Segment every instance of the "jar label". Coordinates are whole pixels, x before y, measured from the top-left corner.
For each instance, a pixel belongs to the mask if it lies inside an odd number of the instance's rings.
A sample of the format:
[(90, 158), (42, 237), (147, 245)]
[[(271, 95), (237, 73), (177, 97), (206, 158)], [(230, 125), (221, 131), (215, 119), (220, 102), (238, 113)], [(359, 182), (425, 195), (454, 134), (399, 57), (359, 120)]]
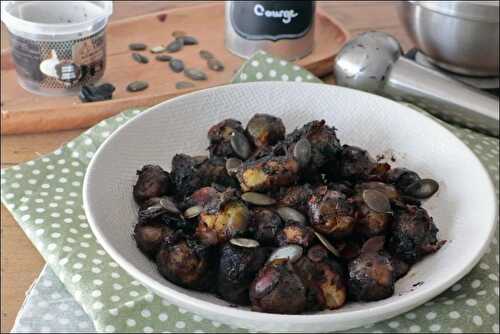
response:
[(29, 39), (11, 34), (12, 55), (18, 76), (27, 81), (37, 85), (42, 88), (70, 88), (84, 84), (95, 82), (103, 75), (105, 66), (105, 34), (103, 29), (101, 31), (81, 39), (65, 41), (38, 41)]
[(238, 35), (249, 40), (268, 40), (277, 41), (283, 39), (297, 39), (303, 37), (311, 28), (314, 21), (315, 1), (232, 1), (229, 12), (231, 25)]

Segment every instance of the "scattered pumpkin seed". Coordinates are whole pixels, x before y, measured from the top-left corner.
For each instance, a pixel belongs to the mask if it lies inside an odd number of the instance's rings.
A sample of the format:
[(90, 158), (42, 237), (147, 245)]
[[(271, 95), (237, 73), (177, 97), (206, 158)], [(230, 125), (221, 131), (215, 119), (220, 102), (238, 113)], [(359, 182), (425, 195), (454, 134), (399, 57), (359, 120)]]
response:
[(166, 210), (172, 213), (176, 214), (180, 214), (180, 212), (176, 205), (167, 197), (162, 197), (160, 200), (159, 204)]
[(233, 132), (233, 133), (230, 140), (231, 146), (234, 152), (241, 158), (245, 160), (249, 157), (251, 153), (251, 149), (250, 144), (248, 140), (245, 135), (239, 132)]
[(339, 252), (324, 236), (317, 232), (314, 232), (316, 236), (325, 247), (326, 248), (333, 254), (338, 257), (340, 257), (340, 253)]
[(284, 222), (289, 221), (297, 222), (301, 224), (305, 224), (306, 223), (306, 219), (304, 215), (298, 211), (290, 207), (281, 207), (277, 209), (276, 210), (276, 211), (281, 218), (282, 218)]
[(209, 68), (210, 69), (214, 71), (219, 72), (224, 70), (224, 66), (222, 62), (215, 58), (211, 58), (207, 60), (207, 64)]
[(134, 52), (133, 54), (132, 52), (132, 58), (137, 62), (143, 64), (147, 64), (149, 61), (149, 59), (145, 56), (139, 53)]
[(178, 30), (177, 30), (173, 32), (172, 35), (175, 38), (179, 38), (185, 36), (186, 36), (186, 32)]
[(159, 54), (161, 55), (157, 55), (155, 58), (157, 61), (166, 62), (170, 61), (172, 58), (170, 55), (164, 54)]
[(180, 81), (175, 84), (176, 89), (182, 89), (193, 88), (195, 85), (193, 83), (185, 81)]
[(151, 47), (150, 52), (154, 54), (161, 53), (166, 51), (166, 47), (162, 45), (159, 46)]
[(182, 36), (177, 38), (182, 39), (183, 44), (186, 45), (194, 45), (198, 44), (198, 40), (195, 37), (191, 36)]
[(383, 213), (391, 213), (391, 207), (390, 202), (387, 196), (383, 193), (377, 190), (372, 189), (368, 189), (363, 191), (362, 196), (363, 200), (368, 207), (372, 210), (376, 212)]
[(236, 246), (242, 247), (245, 248), (255, 248), (260, 246), (258, 245), (260, 245), (258, 241), (252, 239), (242, 238), (232, 238), (231, 240), (230, 238), (230, 243)]
[(200, 50), (199, 53), (200, 57), (206, 60), (208, 60), (214, 58), (215, 58), (213, 54), (210, 52), (206, 50)]
[(293, 154), (294, 158), (298, 161), (299, 165), (303, 167), (307, 165), (309, 162), (311, 158), (312, 150), (311, 145), (308, 139), (304, 138), (301, 138), (295, 145), (293, 150)]
[(142, 43), (132, 43), (128, 46), (130, 50), (135, 51), (141, 51), (146, 50), (147, 46), (146, 44)]
[(419, 199), (425, 199), (429, 198), (435, 194), (439, 189), (439, 184), (435, 180), (431, 179), (421, 179), (409, 185), (404, 191), (404, 193), (414, 198)]
[(178, 73), (183, 71), (184, 69), (184, 62), (181, 60), (176, 58), (172, 58), (169, 63), (170, 68), (175, 72)]
[(278, 248), (274, 251), (270, 256), (267, 261), (267, 262), (271, 262), (277, 259), (288, 259), (289, 263), (293, 263), (300, 259), (303, 253), (303, 248), (297, 245), (289, 245)]
[(185, 76), (193, 80), (199, 81), (200, 80), (207, 80), (208, 77), (207, 76), (204, 72), (198, 69), (192, 68), (186, 68), (184, 71)]
[(201, 213), (202, 209), (200, 206), (196, 205), (197, 206), (193, 206), (185, 210), (183, 216), (188, 219), (194, 218), (198, 216)]
[(183, 45), (183, 43), (182, 39), (178, 38), (176, 39), (167, 45), (166, 50), (171, 53), (176, 52), (182, 49)]
[(242, 163), (242, 162), (240, 159), (236, 158), (228, 158), (226, 161), (225, 165), (227, 173), (230, 175), (235, 175), (239, 167)]
[(157, 14), (157, 18), (160, 22), (164, 22), (166, 20), (167, 16), (167, 14), (163, 13), (158, 15)]
[(134, 81), (127, 85), (126, 89), (130, 92), (136, 92), (144, 90), (148, 87), (148, 83), (145, 81)]
[(252, 192), (247, 192), (243, 194), (242, 193), (241, 198), (246, 202), (252, 204), (261, 206), (265, 206), (272, 205), (276, 203), (276, 200), (266, 195), (260, 193)]

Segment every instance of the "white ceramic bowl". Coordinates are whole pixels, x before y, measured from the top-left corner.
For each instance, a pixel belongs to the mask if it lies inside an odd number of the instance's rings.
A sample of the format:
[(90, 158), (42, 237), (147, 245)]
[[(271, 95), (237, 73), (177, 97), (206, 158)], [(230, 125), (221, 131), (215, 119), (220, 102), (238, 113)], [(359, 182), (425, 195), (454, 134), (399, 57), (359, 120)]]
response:
[[(272, 82), (240, 84), (214, 88), (178, 97), (160, 104), (141, 114), (110, 136), (97, 152), (89, 166), (84, 183), (84, 200), (87, 217), (97, 238), (104, 248), (125, 271), (161, 296), (186, 309), (222, 323), (264, 331), (297, 331), (316, 332), (342, 330), (386, 319), (407, 311), (429, 300), (445, 290), (471, 270), (483, 253), (494, 231), (497, 207), (492, 184), (486, 171), (471, 151), (451, 133), (435, 122), (409, 108), (381, 97), (345, 88), (316, 84)], [(245, 308), (234, 308), (212, 295), (186, 290), (167, 281), (157, 272), (155, 265), (139, 252), (131, 236), (136, 219), (137, 208), (132, 198), (132, 186), (136, 179), (135, 171), (148, 163), (159, 164), (169, 170), (171, 158), (177, 153), (202, 154), (207, 146), (206, 132), (210, 126), (226, 118), (236, 118), (245, 123), (256, 112), (270, 113), (282, 118), (289, 131), (313, 119), (323, 119), (338, 128), (338, 135), (342, 143), (348, 143), (366, 148), (374, 155), (389, 152), (396, 157), (396, 165), (406, 166), (426, 177), (432, 177), (440, 183), (440, 192), (425, 204), (440, 230), (440, 238), (450, 240), (440, 251), (415, 265), (405, 277), (397, 282), (395, 296), (378, 302), (349, 304), (339, 310), (300, 315), (282, 315), (253, 312)], [(423, 282), (422, 286), (412, 287), (415, 282)]]

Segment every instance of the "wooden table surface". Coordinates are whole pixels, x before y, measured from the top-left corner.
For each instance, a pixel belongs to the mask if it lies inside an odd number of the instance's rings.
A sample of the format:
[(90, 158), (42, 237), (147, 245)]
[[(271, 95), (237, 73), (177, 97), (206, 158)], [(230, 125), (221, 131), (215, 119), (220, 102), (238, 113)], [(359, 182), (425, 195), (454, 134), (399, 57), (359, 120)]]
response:
[[(43, 260), (3, 205), (1, 211), (1, 333), (9, 332), (13, 326), (15, 318), (25, 297), (25, 293), (38, 275), (44, 264)], [(363, 31), (378, 30), (390, 33), (400, 40), (405, 50), (412, 46), (398, 19), (396, 11), (399, 2), (393, 1), (376, 2), (372, 1), (326, 1), (318, 2), (320, 6), (346, 26), (349, 31), (354, 35)], [(51, 152), (64, 143), (79, 135), (83, 130), (68, 131), (40, 134), (1, 136), (1, 169), (36, 158), (41, 155)], [(112, 20), (119, 20), (127, 17), (140, 15), (175, 7), (197, 5), (191, 2), (159, 1), (140, 1), (126, 2), (116, 1)], [(2, 24), (1, 35), (1, 48), (8, 47), (8, 35)], [(325, 78), (327, 82), (332, 82), (331, 76)], [(2, 82), (2, 84), (18, 84), (14, 82)]]

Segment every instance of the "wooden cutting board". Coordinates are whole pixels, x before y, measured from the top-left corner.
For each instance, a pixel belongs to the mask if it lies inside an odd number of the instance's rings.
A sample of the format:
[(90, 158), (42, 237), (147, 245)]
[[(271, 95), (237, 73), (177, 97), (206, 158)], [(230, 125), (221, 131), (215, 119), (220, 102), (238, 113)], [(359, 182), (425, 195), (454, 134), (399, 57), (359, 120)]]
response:
[[(1, 53), (1, 134), (32, 133), (90, 127), (101, 120), (133, 107), (149, 107), (165, 100), (188, 92), (228, 83), (245, 60), (230, 53), (224, 46), (224, 4), (210, 4), (210, 5), (176, 9), (127, 19), (109, 24), (107, 31), (107, 68), (102, 82), (109, 82), (117, 87), (112, 100), (92, 103), (82, 103), (77, 96), (51, 97), (34, 95), (21, 88), (17, 82), (15, 70), (9, 48)], [(150, 58), (149, 64), (139, 64), (132, 60), (128, 44), (141, 41), (150, 47), (165, 44), (173, 40), (171, 33), (176, 30), (181, 30), (199, 39), (199, 45), (186, 46), (180, 51), (172, 55), (183, 60), (188, 67), (196, 67), (204, 70), (208, 76), (208, 80), (194, 82), (195, 88), (179, 90), (174, 87), (177, 81), (190, 81), (181, 73), (175, 73), (170, 70), (168, 63), (156, 61), (149, 51), (141, 52)], [(334, 57), (348, 38), (348, 31), (318, 7), (316, 20), (315, 43), (314, 53), (296, 62), (320, 77), (332, 71)], [(213, 72), (208, 69), (205, 61), (199, 57), (198, 51), (202, 49), (208, 50), (224, 63), (226, 69), (222, 72)], [(125, 86), (135, 80), (144, 80), (149, 82), (149, 88), (141, 92), (133, 93), (127, 92)]]

